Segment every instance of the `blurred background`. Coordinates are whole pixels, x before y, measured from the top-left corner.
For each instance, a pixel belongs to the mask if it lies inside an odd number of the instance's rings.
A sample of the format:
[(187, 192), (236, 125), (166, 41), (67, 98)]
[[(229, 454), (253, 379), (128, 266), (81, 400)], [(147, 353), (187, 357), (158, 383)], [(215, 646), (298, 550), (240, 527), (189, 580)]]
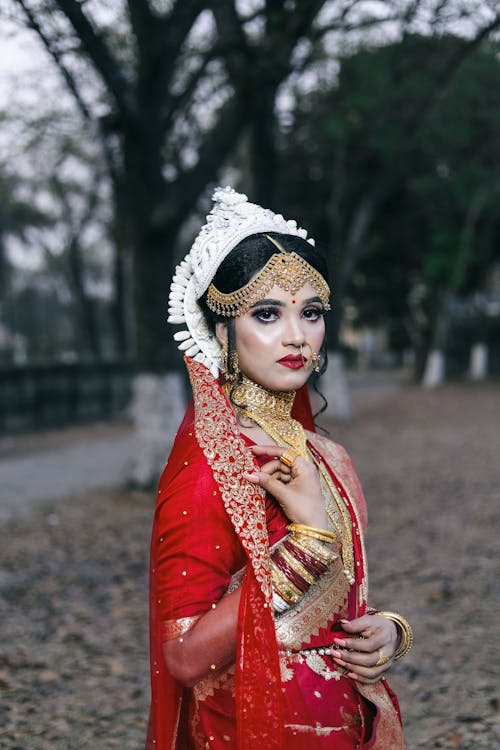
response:
[(417, 644), (394, 678), (407, 719), (408, 747), (500, 748), (497, 687), (499, 574), (494, 535), (499, 498), (500, 250), (500, 3), (490, 0), (0, 0), (0, 521), (6, 537), (0, 552), (0, 606), (4, 635), (0, 650), (0, 690), (5, 696), (0, 745), (13, 749), (142, 747), (147, 709), (147, 549), (156, 483), (189, 396), (182, 359), (165, 321), (170, 277), (208, 213), (213, 187), (227, 184), (307, 228), (329, 257), (333, 303), (328, 322), (329, 370), (318, 385), (328, 403), (320, 423), (352, 453), (372, 511), (368, 544), (375, 606), (403, 611), (415, 625)]

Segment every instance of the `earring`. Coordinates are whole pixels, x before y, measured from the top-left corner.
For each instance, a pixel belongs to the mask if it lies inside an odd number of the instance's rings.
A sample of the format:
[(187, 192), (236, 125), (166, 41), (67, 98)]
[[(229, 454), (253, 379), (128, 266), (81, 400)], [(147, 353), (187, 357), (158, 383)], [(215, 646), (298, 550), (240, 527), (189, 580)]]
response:
[(300, 353), (305, 365), (309, 367), (310, 366), (315, 373), (320, 373), (320, 355), (313, 350), (310, 344), (307, 341), (305, 344), (309, 349), (310, 353), (308, 357), (304, 357), (303, 351), (304, 345), (300, 344)]
[(232, 351), (230, 357), (228, 357), (228, 353), (227, 342), (223, 342), (221, 354), (221, 368), (225, 378), (228, 382), (233, 383), (237, 381), (240, 373), (239, 366), (238, 354), (236, 350)]

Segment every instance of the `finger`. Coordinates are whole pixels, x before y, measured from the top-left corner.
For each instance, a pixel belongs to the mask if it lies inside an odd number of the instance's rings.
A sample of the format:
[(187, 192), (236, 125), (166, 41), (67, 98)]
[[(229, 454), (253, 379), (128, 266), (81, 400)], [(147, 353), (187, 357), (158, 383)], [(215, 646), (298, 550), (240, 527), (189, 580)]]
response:
[(382, 664), (379, 664), (380, 659), (386, 656), (383, 649), (379, 647), (376, 651), (368, 653), (364, 653), (353, 651), (346, 651), (334, 650), (332, 653), (333, 657), (340, 663), (347, 665), (348, 667), (357, 666), (367, 668), (383, 666)]
[(285, 467), (283, 465), (279, 460), (275, 459), (275, 460), (270, 461), (260, 467), (260, 471), (265, 473), (271, 475), (277, 472), (286, 473), (283, 471)]
[(283, 483), (275, 478), (265, 473), (256, 471), (254, 472), (244, 472), (243, 477), (252, 483), (258, 485), (271, 495), (279, 494), (279, 490), (283, 487)]
[(351, 649), (358, 652), (367, 653), (375, 652), (379, 649), (388, 644), (386, 636), (382, 633), (377, 632), (368, 636), (358, 637), (334, 638), (335, 645), (347, 649)]
[(273, 457), (278, 458), (284, 453), (286, 449), (275, 445), (251, 445), (251, 450), (254, 455), (268, 455)]
[(380, 679), (383, 675), (390, 667), (391, 661), (388, 662), (378, 667), (373, 666), (371, 667), (355, 664), (349, 664), (342, 659), (338, 659), (334, 657), (334, 662), (339, 666), (347, 670), (347, 676), (362, 681), (372, 681), (374, 682)]
[[(259, 445), (255, 445), (250, 447), (254, 455), (268, 455), (278, 459), (289, 449), (281, 447), (275, 445), (269, 446)], [(308, 462), (301, 456), (297, 455), (293, 462), (292, 467), (296, 470), (298, 464), (304, 466), (309, 467)]]

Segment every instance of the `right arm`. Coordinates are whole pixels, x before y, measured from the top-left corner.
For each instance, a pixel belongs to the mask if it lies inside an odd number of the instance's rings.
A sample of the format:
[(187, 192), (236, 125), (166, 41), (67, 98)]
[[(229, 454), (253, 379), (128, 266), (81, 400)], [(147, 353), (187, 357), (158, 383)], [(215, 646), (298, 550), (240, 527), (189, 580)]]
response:
[(240, 590), (225, 596), (233, 573), (245, 565), (245, 556), (225, 509), (212, 475), (199, 451), (186, 450), (178, 470), (166, 473), (160, 484), (158, 506), (153, 533), (155, 548), (155, 613), (162, 635), (162, 650), (165, 664), (171, 675), (183, 685), (192, 686), (205, 676), (232, 663), (235, 658)]
[(167, 668), (174, 678), (178, 680), (182, 685), (190, 687), (209, 674), (222, 668), (234, 662), (236, 653), (237, 625), (239, 603), (242, 589), (238, 589), (220, 600), (215, 607), (202, 616), (196, 623), (193, 628), (179, 637), (163, 642), (163, 653)]

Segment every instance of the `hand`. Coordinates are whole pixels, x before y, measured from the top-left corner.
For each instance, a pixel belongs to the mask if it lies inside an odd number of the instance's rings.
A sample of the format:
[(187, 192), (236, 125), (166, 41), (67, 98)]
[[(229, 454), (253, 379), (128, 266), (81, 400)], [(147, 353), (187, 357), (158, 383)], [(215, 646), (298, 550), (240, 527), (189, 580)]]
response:
[[(346, 637), (335, 637), (334, 641), (336, 645), (355, 650), (335, 650), (333, 654), (334, 662), (348, 670), (348, 676), (360, 682), (369, 684), (377, 682), (390, 667), (397, 647), (398, 633), (396, 625), (389, 619), (376, 615), (367, 615), (351, 620), (341, 620), (342, 628), (346, 633)], [(389, 657), (387, 661), (377, 667), (377, 662), (385, 657)], [(359, 637), (349, 637), (351, 634)]]
[(266, 463), (257, 471), (243, 474), (245, 479), (260, 486), (277, 500), (288, 519), (292, 522), (305, 524), (318, 528), (328, 528), (328, 517), (325, 510), (321, 489), (318, 472), (314, 464), (299, 456), (294, 460), (292, 466), (288, 467), (278, 459), (286, 450), (277, 446), (256, 446), (251, 447), (252, 453), (257, 456), (273, 456), (273, 460)]

